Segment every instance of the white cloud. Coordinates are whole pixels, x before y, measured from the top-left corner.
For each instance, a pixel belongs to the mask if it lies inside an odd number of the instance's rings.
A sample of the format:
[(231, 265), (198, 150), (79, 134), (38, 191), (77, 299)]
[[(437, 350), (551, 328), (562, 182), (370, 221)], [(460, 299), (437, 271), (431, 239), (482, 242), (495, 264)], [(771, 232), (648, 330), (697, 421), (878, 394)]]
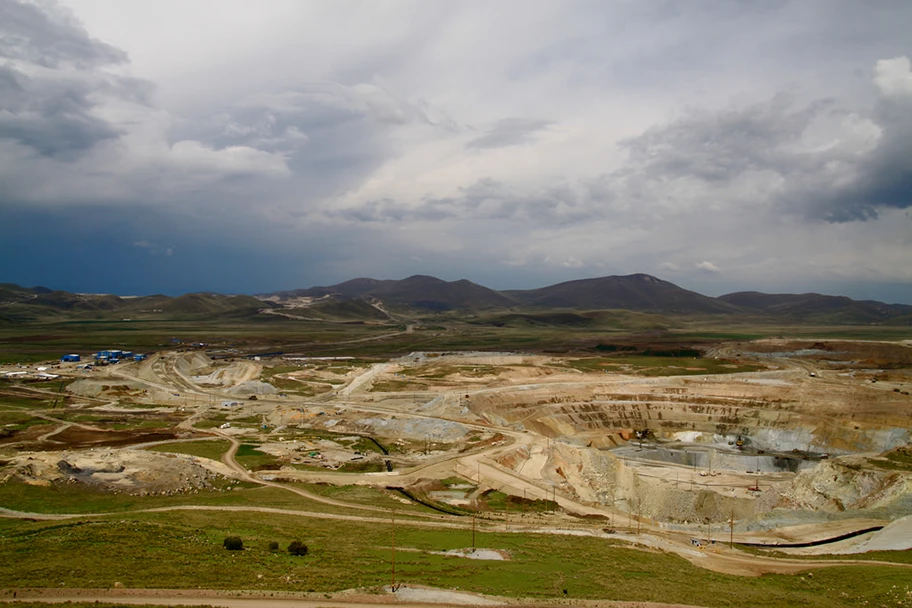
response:
[(909, 58), (904, 55), (890, 59), (883, 59), (876, 61), (874, 82), (883, 94), (889, 96), (912, 96), (912, 65)]
[(198, 141), (187, 140), (174, 143), (170, 148), (170, 153), (163, 156), (161, 160), (168, 168), (195, 174), (236, 175), (288, 176), (290, 172), (285, 160), (282, 156), (243, 146), (232, 146), (217, 150)]

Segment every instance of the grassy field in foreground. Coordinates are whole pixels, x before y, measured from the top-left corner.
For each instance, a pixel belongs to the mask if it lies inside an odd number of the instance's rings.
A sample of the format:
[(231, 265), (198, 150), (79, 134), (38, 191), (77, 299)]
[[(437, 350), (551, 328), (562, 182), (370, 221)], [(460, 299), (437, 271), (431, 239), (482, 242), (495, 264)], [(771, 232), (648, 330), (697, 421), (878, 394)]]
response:
[(150, 451), (184, 454), (210, 459), (218, 461), (221, 457), (229, 448), (231, 444), (226, 440), (197, 440), (199, 441), (176, 442), (157, 445), (147, 448)]
[[(0, 529), (0, 587), (109, 587), (116, 581), (130, 587), (235, 589), (327, 592), (356, 587), (375, 588), (390, 582), (391, 524), (312, 519), (269, 514), (187, 512), (178, 514), (137, 514), (90, 522), (4, 522)], [(711, 606), (806, 606), (826, 608), (868, 605), (899, 605), (912, 590), (908, 569), (888, 566), (838, 566), (800, 575), (769, 575), (753, 578), (724, 575), (696, 568), (681, 558), (664, 553), (632, 550), (603, 539), (552, 535), (477, 533), (477, 546), (506, 550), (512, 559), (504, 561), (471, 560), (432, 553), (471, 546), (471, 529), (449, 530), (419, 529), (401, 523), (396, 530), (397, 581), (500, 595), (539, 598), (555, 597), (674, 602)], [(302, 540), (312, 551), (306, 558), (268, 550), (268, 544), (274, 540), (283, 548), (292, 540)], [(225, 536), (238, 535), (244, 540), (245, 551), (228, 553), (221, 545)]]
[(404, 512), (416, 512), (434, 514), (438, 512), (426, 506), (409, 501), (401, 502), (390, 493), (370, 486), (348, 485), (335, 485), (320, 483), (295, 483), (294, 486), (299, 487), (311, 493), (349, 503), (369, 505), (390, 509), (396, 509), (398, 518)]
[(232, 491), (201, 491), (197, 494), (183, 494), (171, 496), (152, 496), (142, 497), (91, 490), (79, 485), (55, 485), (48, 487), (37, 486), (11, 481), (0, 484), (0, 505), (12, 510), (30, 513), (67, 514), (114, 513), (143, 509), (186, 506), (191, 505), (245, 507), (265, 507), (339, 514), (344, 515), (364, 515), (364, 511), (316, 502), (286, 490), (230, 480), (220, 482), (221, 487), (232, 486)]

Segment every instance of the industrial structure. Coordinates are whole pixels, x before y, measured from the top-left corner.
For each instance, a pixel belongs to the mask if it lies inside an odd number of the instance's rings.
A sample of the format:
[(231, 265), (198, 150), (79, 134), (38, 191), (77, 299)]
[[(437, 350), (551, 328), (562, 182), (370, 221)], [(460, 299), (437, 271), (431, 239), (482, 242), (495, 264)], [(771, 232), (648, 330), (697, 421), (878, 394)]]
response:
[(103, 350), (96, 353), (94, 358), (96, 362), (101, 365), (114, 364), (126, 360), (132, 359), (138, 362), (146, 359), (147, 355), (138, 353), (134, 355), (133, 351), (115, 350)]

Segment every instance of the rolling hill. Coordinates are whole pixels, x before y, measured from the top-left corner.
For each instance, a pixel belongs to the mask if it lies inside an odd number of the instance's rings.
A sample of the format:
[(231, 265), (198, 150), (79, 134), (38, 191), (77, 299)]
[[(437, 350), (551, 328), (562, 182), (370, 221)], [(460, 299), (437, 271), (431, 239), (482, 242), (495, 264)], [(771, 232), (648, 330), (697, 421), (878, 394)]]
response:
[(262, 309), (278, 306), (247, 295), (226, 295), (210, 293), (195, 293), (172, 297), (157, 295), (134, 297), (121, 297), (109, 294), (82, 294), (38, 288), (24, 288), (6, 283), (0, 287), (0, 321), (8, 324), (58, 318), (114, 318), (155, 315), (170, 317), (197, 316), (211, 318), (243, 318), (258, 314)]
[(635, 274), (624, 276), (614, 276), (570, 281), (534, 290), (504, 292), (519, 302), (528, 306), (551, 309), (560, 308), (589, 310), (602, 309), (620, 309), (646, 312), (723, 314), (738, 313), (737, 307), (710, 297), (686, 290), (671, 283), (646, 274)]
[(712, 298), (644, 273), (576, 280), (530, 290), (496, 291), (464, 279), (449, 282), (431, 276), (416, 275), (400, 280), (355, 279), (335, 285), (292, 290), (254, 296), (194, 293), (173, 297), (159, 295), (124, 297), (107, 294), (83, 294), (51, 290), (43, 287), (27, 288), (8, 283), (0, 284), (0, 322), (7, 324), (27, 323), (39, 319), (156, 317), (263, 319), (263, 309), (275, 309), (269, 320), (304, 319), (349, 322), (385, 322), (393, 319), (387, 314), (417, 316), (439, 313), (466, 315), (476, 323), (505, 326), (587, 327), (615, 323), (617, 310), (643, 315), (636, 324), (645, 327), (662, 327), (678, 316), (744, 316), (759, 320), (795, 323), (912, 325), (912, 306), (817, 294), (768, 294), (757, 292), (740, 292)]
[(509, 307), (516, 304), (513, 300), (504, 294), (476, 284), (464, 279), (451, 282), (447, 282), (434, 277), (422, 275), (415, 275), (402, 280), (378, 280), (366, 278), (356, 279), (328, 287), (320, 287), (267, 294), (269, 296), (277, 296), (280, 302), (284, 299), (295, 297), (310, 297), (317, 298), (329, 296), (341, 299), (363, 298), (368, 297), (378, 299), (387, 304), (435, 311), (456, 310), (474, 310)]
[(908, 319), (912, 314), (912, 306), (897, 304), (888, 304), (869, 300), (859, 301), (843, 296), (832, 296), (813, 293), (799, 294), (768, 294), (757, 292), (738, 292), (719, 296), (719, 300), (740, 308), (787, 320), (802, 322), (824, 321), (839, 323), (881, 323)]

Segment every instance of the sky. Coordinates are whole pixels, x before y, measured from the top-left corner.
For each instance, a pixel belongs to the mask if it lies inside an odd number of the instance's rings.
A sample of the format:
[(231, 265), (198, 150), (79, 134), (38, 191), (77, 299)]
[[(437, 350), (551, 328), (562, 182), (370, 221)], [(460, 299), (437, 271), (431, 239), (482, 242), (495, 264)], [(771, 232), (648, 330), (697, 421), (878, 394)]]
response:
[(749, 289), (777, 294), (815, 292), (912, 304), (912, 5), (908, 0), (564, 0), (373, 1), (241, 0), (0, 0), (0, 281), (93, 293), (141, 294), (204, 291), (255, 293), (332, 284), (356, 277), (401, 278), (421, 273), (449, 280), (465, 278), (495, 289), (534, 288), (577, 278), (647, 273), (710, 296)]

